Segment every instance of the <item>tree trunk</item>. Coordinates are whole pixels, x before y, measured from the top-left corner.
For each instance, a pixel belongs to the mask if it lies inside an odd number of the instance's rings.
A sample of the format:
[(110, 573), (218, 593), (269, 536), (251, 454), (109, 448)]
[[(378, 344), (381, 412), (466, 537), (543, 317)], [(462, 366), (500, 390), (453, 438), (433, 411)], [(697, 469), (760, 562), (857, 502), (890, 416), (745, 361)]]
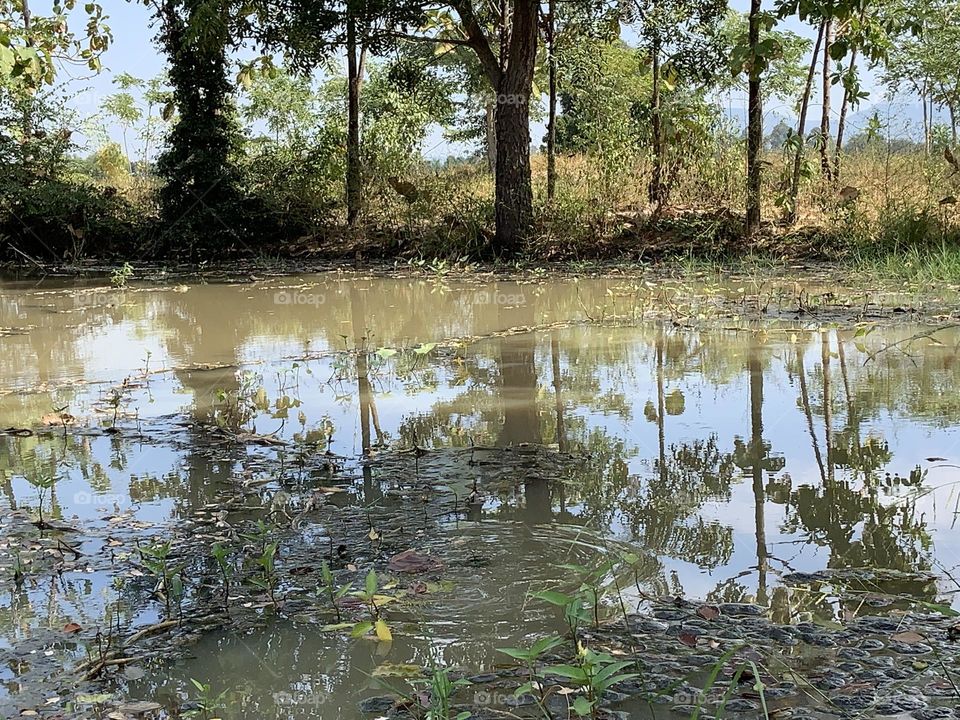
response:
[(655, 205), (655, 213), (659, 213), (665, 201), (665, 186), (663, 178), (663, 139), (661, 109), (661, 76), (660, 45), (659, 38), (655, 38), (651, 48), (652, 60), (651, 128), (652, 138), (653, 162), (652, 176), (648, 191), (649, 201)]
[(821, 135), (821, 142), (820, 149), (822, 173), (825, 179), (830, 180), (832, 175), (832, 167), (829, 156), (830, 134), (831, 94), (830, 63), (830, 51), (834, 40), (835, 30), (833, 20), (828, 18), (826, 21), (825, 40), (823, 55), (822, 80), (822, 107), (820, 131)]
[(949, 113), (951, 126), (951, 144), (953, 147), (957, 147), (958, 133), (958, 127), (957, 123), (956, 110), (953, 102), (949, 102), (947, 105)]
[(498, 257), (515, 254), (529, 237), (533, 219), (533, 198), (531, 180), (529, 111), (537, 48), (539, 3), (535, 0), (516, 0), (513, 4), (509, 50), (505, 70), (501, 73), (498, 90), (496, 122), (497, 149), (496, 190), (496, 235), (492, 248), (493, 253)]
[(358, 55), (356, 19), (350, 14), (347, 19), (347, 56), (348, 78), (348, 126), (347, 149), (346, 186), (347, 218), (349, 227), (354, 227), (359, 219), (362, 200), (362, 178), (360, 148), (360, 111), (361, 61)]
[(920, 92), (923, 115), (924, 143), (924, 152), (925, 156), (929, 156), (931, 148), (931, 142), (930, 119), (928, 111), (927, 98), (927, 85), (925, 81)]
[(813, 52), (799, 111), (797, 133), (799, 144), (795, 154), (791, 178), (790, 193), (785, 220), (791, 225), (796, 223), (798, 216), (798, 207), (799, 187), (803, 158), (806, 148), (806, 124), (810, 98), (812, 92), (817, 63), (825, 32), (825, 21), (821, 23)]
[[(834, 182), (838, 181), (840, 176), (842, 159), (843, 139), (848, 108), (851, 103), (850, 91), (848, 87), (849, 83), (845, 83), (844, 93), (841, 106), (838, 122), (834, 158), (834, 167), (833, 178)], [(851, 51), (851, 56), (847, 74), (851, 77), (856, 71), (856, 65), (859, 47), (854, 45)], [(859, 18), (861, 26), (863, 25), (866, 17), (866, 5), (861, 10)]]
[[(838, 182), (841, 172), (841, 160), (845, 127), (846, 117), (850, 101), (850, 93), (849, 89), (845, 88), (838, 120), (833, 169), (833, 178), (834, 182)], [(858, 48), (854, 47), (851, 52), (851, 58), (848, 72), (853, 74), (856, 70), (856, 61), (858, 52)]]
[(488, 169), (491, 175), (495, 175), (497, 162), (496, 120), (496, 99), (487, 102), (485, 108), (485, 133), (486, 155)]
[(556, 132), (557, 110), (557, 68), (556, 45), (556, 0), (549, 0), (548, 6), (547, 33), (549, 72), (549, 94), (547, 140), (547, 199), (552, 202), (555, 196), (556, 180)]
[[(749, 237), (758, 232), (761, 220), (761, 157), (763, 125), (761, 85), (761, 74), (758, 68), (751, 68), (749, 79), (748, 96), (747, 184), (746, 215), (746, 232)], [(749, 34), (748, 38), (751, 51), (756, 54), (759, 44), (761, 17), (761, 0), (751, 0), (749, 19)]]

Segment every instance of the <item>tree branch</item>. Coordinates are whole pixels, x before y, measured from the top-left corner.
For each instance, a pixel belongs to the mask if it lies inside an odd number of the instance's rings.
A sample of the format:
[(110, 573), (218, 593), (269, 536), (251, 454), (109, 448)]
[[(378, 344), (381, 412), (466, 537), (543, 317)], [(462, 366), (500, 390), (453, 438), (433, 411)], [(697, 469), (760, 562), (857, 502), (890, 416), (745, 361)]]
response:
[(494, 91), (500, 86), (501, 72), (500, 64), (475, 14), (471, 0), (452, 0), (450, 4), (460, 17), (467, 40), (466, 44), (474, 50), (483, 69)]

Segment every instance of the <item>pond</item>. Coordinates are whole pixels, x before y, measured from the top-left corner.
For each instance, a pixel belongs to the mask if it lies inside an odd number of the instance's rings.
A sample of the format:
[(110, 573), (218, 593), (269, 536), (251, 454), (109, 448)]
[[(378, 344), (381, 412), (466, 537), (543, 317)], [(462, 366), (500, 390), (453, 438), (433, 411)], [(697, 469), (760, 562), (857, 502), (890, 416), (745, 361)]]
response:
[[(373, 718), (403, 712), (385, 696), (406, 696), (413, 716), (429, 693), (410, 679), (442, 667), (472, 683), (455, 690), (458, 701), (504, 716), (536, 717), (539, 709), (498, 688), (517, 663), (499, 651), (567, 630), (562, 613), (541, 594), (596, 588), (595, 621), (637, 623), (645, 616), (671, 622), (670, 609), (691, 602), (702, 622), (756, 608), (765, 621), (815, 634), (853, 627), (861, 619), (948, 620), (958, 608), (960, 437), (960, 330), (883, 298), (846, 295), (823, 283), (687, 282), (628, 278), (383, 276), (333, 272), (289, 277), (175, 278), (116, 289), (95, 281), (9, 281), (0, 286), (0, 711), (55, 717)], [(950, 705), (906, 688), (947, 687), (957, 659), (937, 654), (897, 687), (932, 712)], [(795, 679), (786, 709), (835, 702), (817, 671), (845, 659), (836, 649), (812, 662), (817, 704)], [(690, 704), (673, 692), (674, 702), (604, 703), (630, 716), (667, 717)], [(680, 635), (661, 641), (665, 655), (690, 645), (679, 620)], [(696, 650), (727, 660), (714, 640)], [(770, 688), (784, 680), (768, 662)]]

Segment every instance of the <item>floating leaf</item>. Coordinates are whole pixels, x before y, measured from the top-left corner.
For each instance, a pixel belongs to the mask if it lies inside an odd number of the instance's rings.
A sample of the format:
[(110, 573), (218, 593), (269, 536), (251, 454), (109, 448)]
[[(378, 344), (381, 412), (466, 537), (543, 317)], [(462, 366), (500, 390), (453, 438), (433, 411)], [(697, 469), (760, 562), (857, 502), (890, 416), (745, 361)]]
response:
[(913, 631), (907, 631), (895, 634), (890, 638), (895, 641), (907, 644), (917, 644), (925, 641), (926, 638), (922, 635)]
[(382, 619), (378, 619), (375, 624), (375, 630), (378, 640), (385, 642), (392, 642), (393, 638), (392, 634), (386, 622)]
[(421, 677), (423, 673), (421, 667), (415, 664), (393, 663), (386, 662), (376, 667), (372, 673), (372, 677), (393, 677), (409, 679), (410, 678), (417, 678)]

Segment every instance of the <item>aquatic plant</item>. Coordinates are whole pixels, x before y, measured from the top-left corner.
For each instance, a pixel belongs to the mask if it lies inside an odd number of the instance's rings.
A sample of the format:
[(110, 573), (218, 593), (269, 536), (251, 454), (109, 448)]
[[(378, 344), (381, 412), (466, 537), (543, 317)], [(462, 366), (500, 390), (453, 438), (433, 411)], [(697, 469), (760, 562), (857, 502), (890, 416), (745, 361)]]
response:
[(129, 279), (133, 276), (134, 270), (128, 261), (121, 266), (114, 269), (111, 275), (111, 285), (119, 289), (127, 286)]
[(380, 642), (392, 642), (392, 633), (381, 613), (381, 608), (385, 603), (393, 602), (395, 598), (385, 595), (379, 594), (379, 582), (375, 570), (371, 568), (366, 576), (363, 590), (354, 591), (352, 595), (363, 601), (369, 613), (370, 620), (357, 623), (353, 626), (351, 634), (355, 637), (360, 637), (372, 631)]
[(138, 548), (142, 563), (145, 568), (156, 580), (155, 590), (163, 599), (167, 616), (171, 616), (172, 608), (171, 600), (175, 600), (180, 606), (184, 593), (182, 572), (186, 565), (171, 565), (170, 560), (172, 546), (169, 541)]
[(603, 698), (612, 685), (638, 677), (637, 673), (623, 673), (622, 671), (633, 664), (633, 661), (616, 660), (613, 656), (607, 653), (598, 653), (581, 644), (578, 648), (575, 663), (550, 666), (545, 669), (545, 673), (556, 675), (569, 680), (584, 692), (574, 700), (571, 708), (578, 717), (590, 717), (597, 720)]
[(227, 709), (227, 697), (230, 690), (226, 690), (216, 695), (213, 695), (212, 684), (208, 683), (204, 684), (194, 678), (190, 678), (190, 682), (197, 691), (197, 696), (195, 700), (198, 708), (189, 710), (183, 714), (186, 717), (198, 717), (206, 720), (211, 718), (219, 711)]
[(552, 720), (552, 716), (546, 704), (547, 696), (538, 666), (541, 659), (546, 653), (558, 647), (564, 643), (564, 639), (558, 636), (549, 636), (535, 641), (529, 648), (499, 648), (498, 651), (520, 662), (527, 671), (529, 680), (518, 688), (514, 693), (516, 698), (536, 690), (538, 707), (547, 720)]
[(234, 568), (229, 559), (229, 550), (221, 543), (215, 543), (211, 548), (211, 555), (216, 561), (223, 585), (223, 597), (224, 609), (229, 611), (229, 597), (231, 584), (231, 580), (234, 574)]
[(328, 563), (323, 560), (321, 568), (321, 584), (318, 589), (326, 598), (335, 613), (337, 622), (340, 623), (342, 620), (339, 601), (352, 590), (353, 586), (351, 582), (341, 586), (337, 586)]
[(43, 511), (47, 492), (52, 490), (58, 479), (57, 475), (48, 469), (43, 467), (37, 466), (34, 471), (26, 475), (27, 480), (37, 491), (38, 500), (37, 509), (38, 518), (36, 524), (41, 533), (41, 535), (48, 526), (43, 516)]
[(270, 540), (276, 528), (260, 519), (252, 532), (239, 535), (242, 539), (246, 540), (252, 544), (254, 553), (252, 559), (253, 572), (248, 578), (248, 582), (255, 587), (265, 592), (274, 606), (278, 604), (275, 594), (278, 583), (278, 579), (275, 562), (276, 555), (279, 548), (279, 542)]

